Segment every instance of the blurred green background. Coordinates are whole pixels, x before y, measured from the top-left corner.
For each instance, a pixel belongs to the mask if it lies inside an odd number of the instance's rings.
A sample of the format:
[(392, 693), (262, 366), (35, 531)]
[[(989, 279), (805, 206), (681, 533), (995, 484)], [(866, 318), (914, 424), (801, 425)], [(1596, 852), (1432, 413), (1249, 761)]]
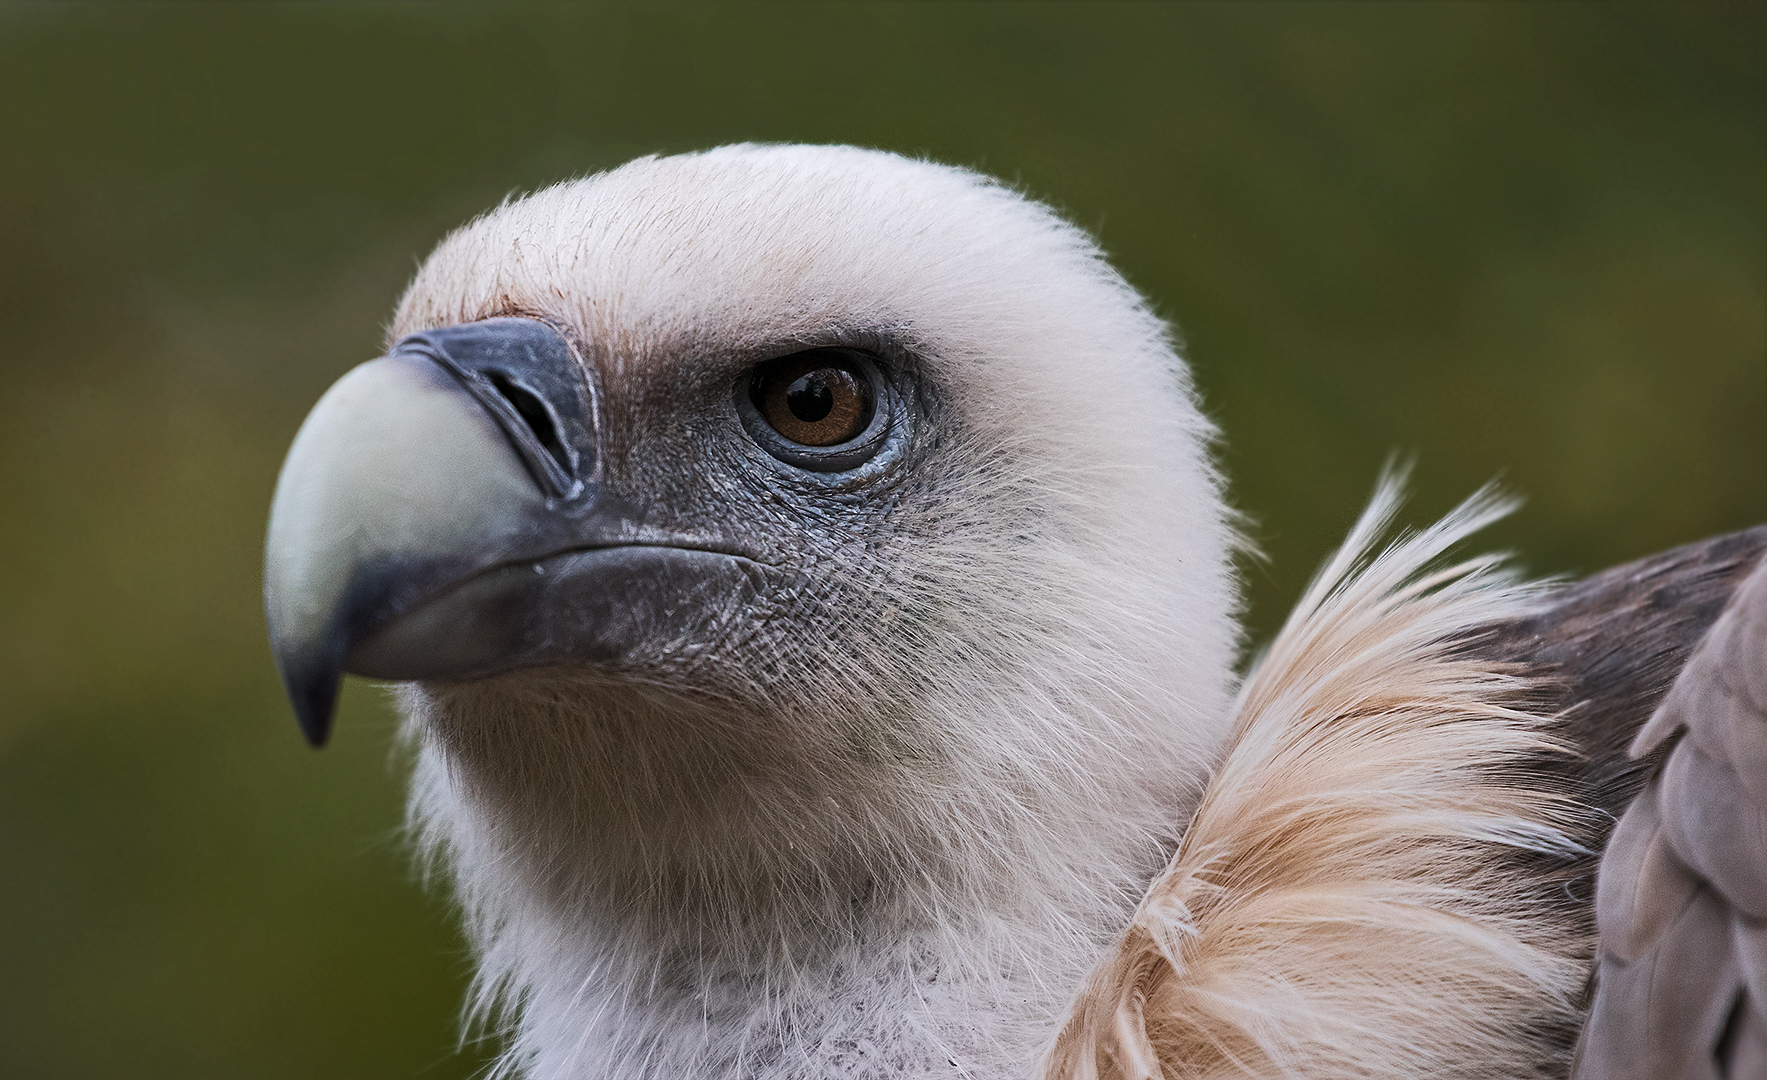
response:
[(747, 139), (857, 142), (967, 164), (1010, 178), (1096, 231), (1130, 277), (1181, 327), (1212, 413), (1222, 422), (1235, 497), (1273, 561), (1250, 569), (1253, 627), (1265, 633), (1355, 514), (1389, 452), (1415, 453), (1418, 520), (1498, 475), (1531, 502), (1492, 537), (1540, 572), (1582, 572), (1767, 518), (1767, 9), (1676, 4), (1329, 5), (1228, 5), (64, 6), (0, 6), (0, 783), (0, 1075), (7, 1077), (462, 1077), (481, 1067), (485, 1048), (453, 1049), (466, 960), (444, 900), (418, 888), (397, 834), (402, 784), (379, 691), (351, 683), (332, 748), (315, 755), (300, 742), (264, 645), (257, 585), (262, 525), (279, 458), (305, 411), (332, 378), (378, 351), (384, 318), (419, 257), (453, 225), (504, 196), (635, 157)]

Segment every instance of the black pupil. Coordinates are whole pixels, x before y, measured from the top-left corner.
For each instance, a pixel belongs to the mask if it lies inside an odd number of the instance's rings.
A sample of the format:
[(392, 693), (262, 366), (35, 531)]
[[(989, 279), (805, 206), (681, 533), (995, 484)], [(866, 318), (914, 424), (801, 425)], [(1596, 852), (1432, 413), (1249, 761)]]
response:
[(814, 423), (828, 416), (834, 404), (828, 369), (820, 369), (806, 373), (791, 383), (786, 392), (786, 404), (793, 416), (806, 423)]

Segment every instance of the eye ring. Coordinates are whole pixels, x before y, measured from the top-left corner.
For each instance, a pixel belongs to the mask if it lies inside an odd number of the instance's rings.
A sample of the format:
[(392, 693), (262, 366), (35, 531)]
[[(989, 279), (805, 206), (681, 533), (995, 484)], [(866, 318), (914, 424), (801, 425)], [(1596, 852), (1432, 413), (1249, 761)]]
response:
[(892, 426), (895, 403), (892, 388), (871, 355), (851, 348), (824, 347), (773, 358), (758, 364), (736, 386), (736, 406), (744, 427), (753, 441), (772, 456), (788, 465), (814, 472), (848, 471), (869, 461), (881, 449)]

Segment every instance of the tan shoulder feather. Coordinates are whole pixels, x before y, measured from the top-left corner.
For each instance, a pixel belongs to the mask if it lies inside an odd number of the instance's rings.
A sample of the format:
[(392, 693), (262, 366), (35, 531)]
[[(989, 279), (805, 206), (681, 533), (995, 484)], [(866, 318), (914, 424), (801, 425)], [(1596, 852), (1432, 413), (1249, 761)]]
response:
[(1159, 1080), (1171, 1077), (1518, 1077), (1566, 1064), (1539, 1062), (1538, 1031), (1572, 1018), (1587, 969), (1587, 944), (1572, 925), (1543, 924), (1494, 854), (1561, 859), (1575, 856), (1575, 809), (1530, 779), (1529, 760), (1565, 752), (1544, 720), (1528, 711), (1533, 687), (1521, 674), (1473, 657), (1472, 634), (1528, 612), (1542, 593), (1505, 573), (1493, 556), (1431, 570), (1448, 547), (1509, 509), (1504, 500), (1482, 492), (1432, 528), (1375, 550), (1398, 504), (1397, 480), (1388, 479), (1343, 547), (1310, 588), (1239, 694), (1235, 734), (1173, 862), (1147, 895), (1125, 936), (1092, 975), (1044, 1064), (1049, 1080)]

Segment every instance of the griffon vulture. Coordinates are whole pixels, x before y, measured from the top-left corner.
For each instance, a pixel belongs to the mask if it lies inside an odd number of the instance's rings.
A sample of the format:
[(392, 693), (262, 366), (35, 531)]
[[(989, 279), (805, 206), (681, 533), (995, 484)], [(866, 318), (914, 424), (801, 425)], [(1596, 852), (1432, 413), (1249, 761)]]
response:
[[(1490, 557), (1443, 565), (1444, 552), (1505, 507), (1484, 493), (1429, 530), (1388, 541), (1390, 482), (1251, 672), (1241, 680), (1234, 530), (1204, 418), (1167, 328), (1079, 230), (1008, 188), (963, 170), (845, 147), (738, 146), (634, 163), (504, 204), (445, 239), (399, 303), (387, 355), (354, 369), (323, 397), (293, 443), (271, 511), (265, 592), (274, 650), (307, 737), (323, 743), (342, 671), (393, 681), (417, 752), (410, 819), (451, 876), (479, 966), (473, 1008), (507, 1030), (506, 1074), (562, 1078), (1455, 1077), (1762, 1075), (1767, 781), (1766, 599), (1759, 528), (1563, 587), (1521, 582)], [(1641, 788), (1598, 882), (1594, 864), (1613, 822)]]

